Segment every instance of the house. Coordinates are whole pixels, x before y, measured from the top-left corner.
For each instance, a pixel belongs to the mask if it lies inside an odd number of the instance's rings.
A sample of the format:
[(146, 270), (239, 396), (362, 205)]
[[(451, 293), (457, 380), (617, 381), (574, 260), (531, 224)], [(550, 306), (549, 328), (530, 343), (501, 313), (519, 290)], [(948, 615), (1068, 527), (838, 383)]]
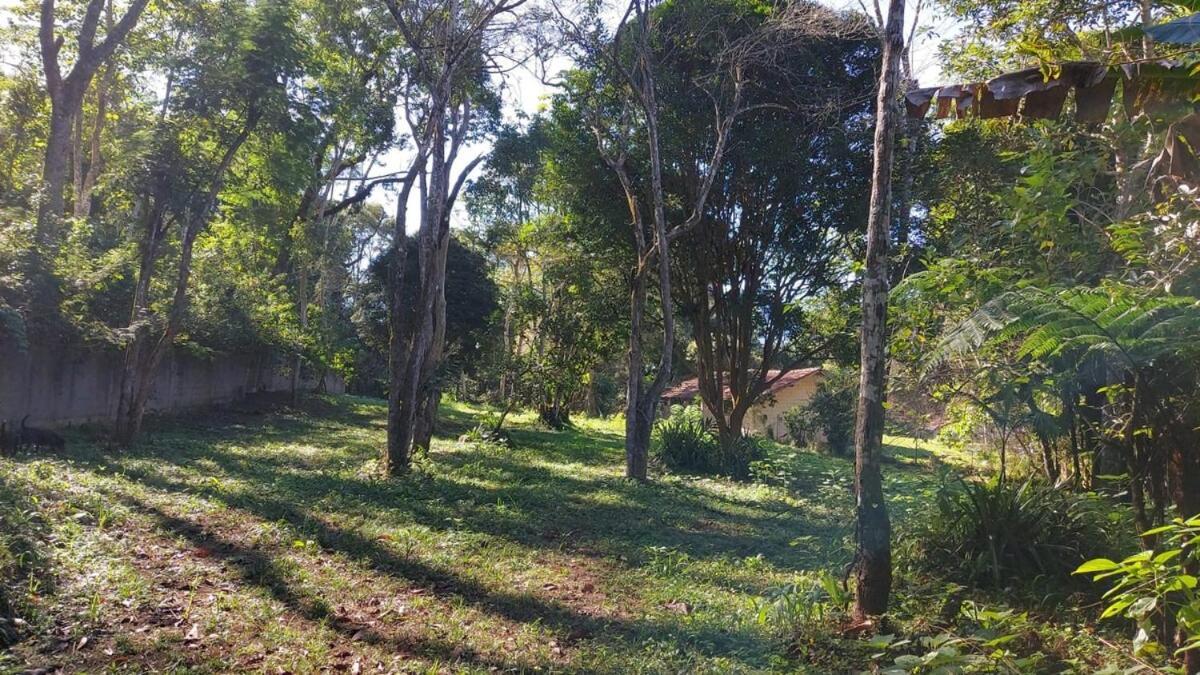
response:
[[(824, 377), (821, 367), (789, 370), (781, 375), (779, 370), (768, 370), (767, 380), (773, 382), (748, 411), (743, 422), (743, 432), (749, 435), (760, 435), (779, 440), (789, 440), (788, 428), (783, 418), (786, 412), (808, 401)], [(663, 392), (661, 400), (664, 406), (692, 404), (699, 396), (698, 378), (693, 378), (681, 382)], [(707, 418), (712, 416), (706, 408), (703, 412)]]

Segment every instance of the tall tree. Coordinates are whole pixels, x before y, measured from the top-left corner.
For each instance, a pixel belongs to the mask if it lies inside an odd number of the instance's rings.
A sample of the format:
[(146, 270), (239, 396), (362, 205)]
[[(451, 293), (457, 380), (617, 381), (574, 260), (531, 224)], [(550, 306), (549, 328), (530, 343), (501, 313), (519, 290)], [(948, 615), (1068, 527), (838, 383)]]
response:
[[(196, 240), (210, 226), (229, 173), (242, 148), (264, 120), (283, 124), (291, 119), (287, 84), (296, 71), (299, 49), (292, 9), (282, 0), (272, 0), (251, 9), (234, 0), (221, 0), (189, 16), (194, 48), (186, 54), (187, 67), (181, 70), (181, 90), (164, 108), (168, 113), (159, 124), (155, 146), (144, 168), (142, 187), (140, 262), (135, 285), (114, 435), (119, 444), (128, 444), (138, 435), (157, 367), (178, 336), (188, 309), (190, 280)], [(152, 299), (153, 280), (173, 226), (178, 228), (178, 256), (170, 295), (157, 312)], [(235, 22), (214, 21), (205, 12), (240, 18)]]
[[(695, 343), (699, 390), (726, 448), (741, 438), (745, 415), (771, 385), (793, 368), (831, 355), (831, 348), (842, 345), (843, 322), (830, 326), (825, 315), (818, 320), (808, 308), (822, 295), (839, 292), (852, 232), (860, 230), (866, 211), (868, 157), (864, 147), (878, 55), (861, 16), (840, 14), (819, 5), (796, 3), (772, 13), (747, 13), (721, 22), (727, 34), (759, 30), (767, 57), (745, 64), (750, 69), (745, 96), (747, 107), (757, 110), (738, 121), (737, 136), (716, 179), (704, 217), (694, 233), (676, 243), (676, 289), (681, 315), (689, 322)], [(667, 136), (672, 155), (693, 156), (701, 151), (694, 146), (706, 124), (707, 102), (685, 83), (696, 66), (710, 67), (704, 47), (685, 42), (670, 48), (664, 98), (672, 108)], [(673, 202), (696, 190), (696, 173), (685, 169), (667, 175)]]
[[(751, 61), (762, 55), (763, 42), (757, 33), (731, 39), (719, 27), (714, 15), (705, 15), (707, 3), (685, 3), (682, 11), (697, 12), (679, 28), (691, 30), (719, 44), (712, 71), (692, 80), (700, 95), (710, 98), (712, 115), (706, 134), (705, 152), (699, 156), (664, 156), (660, 93), (661, 61), (672, 40), (663, 33), (664, 8), (651, 0), (630, 0), (612, 36), (608, 34), (594, 6), (581, 18), (569, 16), (561, 7), (555, 6), (568, 39), (577, 47), (585, 72), (571, 84), (603, 159), (621, 185), (633, 231), (635, 261), (630, 277), (630, 327), (626, 397), (626, 476), (646, 481), (650, 440), (661, 394), (672, 377), (675, 336), (675, 310), (672, 297), (671, 242), (691, 233), (701, 221), (737, 120), (752, 109), (743, 98)], [(651, 284), (655, 277), (661, 310), (662, 331), (658, 359), (649, 378), (646, 372), (646, 323)], [(679, 214), (668, 213), (665, 167), (679, 164), (696, 174), (695, 190), (687, 195)], [(719, 7), (716, 17), (732, 8)]]
[(892, 171), (894, 144), (898, 119), (898, 87), (904, 39), (904, 0), (890, 0), (886, 22), (883, 26), (883, 50), (876, 108), (873, 173), (867, 227), (866, 257), (863, 276), (859, 397), (855, 433), (855, 477), (856, 515), (855, 590), (854, 617), (862, 622), (887, 612), (892, 582), (890, 524), (884, 497), (880, 462), (884, 427), (886, 374), (886, 345), (888, 290), (888, 244), (892, 195)]
[[(413, 445), (428, 445), (436, 413), (438, 395), (434, 375), (444, 356), (446, 259), (450, 236), (450, 214), (464, 180), (483, 158), (479, 157), (453, 172), (461, 149), (495, 114), (495, 101), (488, 89), (491, 67), (514, 34), (514, 11), (526, 0), (430, 0), (414, 2), (386, 1), (387, 7), (405, 42), (409, 66), (404, 107), (411, 131), (414, 157), (407, 181), (401, 184), (393, 242), (400, 264), (393, 266), (390, 353), (388, 444), (382, 463), (385, 474), (407, 472)], [(417, 234), (418, 298), (413, 322), (404, 322), (402, 280), (399, 275), (407, 249), (406, 212), (413, 185), (419, 186), (420, 220)]]
[[(105, 9), (106, 0), (88, 0), (76, 37), (75, 62), (64, 76), (59, 58), (65, 39), (55, 33), (56, 15), (54, 0), (41, 0), (39, 39), (47, 92), (52, 103), (43, 170), (43, 193), (38, 209), (36, 240), (40, 246), (51, 247), (56, 243), (65, 203), (64, 193), (71, 167), (72, 135), (76, 117), (80, 115), (84, 97), (95, 74), (117, 49), (138, 21), (149, 0), (133, 0), (120, 19), (114, 23), (110, 22), (104, 38), (97, 43), (97, 34), (102, 13)], [(110, 0), (107, 12), (113, 12)]]

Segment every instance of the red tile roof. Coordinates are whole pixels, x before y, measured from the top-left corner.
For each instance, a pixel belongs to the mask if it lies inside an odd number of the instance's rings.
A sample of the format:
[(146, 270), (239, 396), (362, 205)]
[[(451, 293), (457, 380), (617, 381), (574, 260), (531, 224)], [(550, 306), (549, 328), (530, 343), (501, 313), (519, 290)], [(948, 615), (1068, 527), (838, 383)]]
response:
[[(770, 385), (767, 392), (774, 394), (790, 387), (808, 376), (822, 372), (820, 367), (794, 369), (785, 373)], [(695, 398), (699, 393), (698, 377), (683, 381), (663, 392), (661, 398), (674, 401), (684, 400), (689, 401)], [(767, 379), (771, 380), (780, 374), (780, 370), (768, 370)], [(729, 398), (729, 392), (726, 386), (725, 397)]]

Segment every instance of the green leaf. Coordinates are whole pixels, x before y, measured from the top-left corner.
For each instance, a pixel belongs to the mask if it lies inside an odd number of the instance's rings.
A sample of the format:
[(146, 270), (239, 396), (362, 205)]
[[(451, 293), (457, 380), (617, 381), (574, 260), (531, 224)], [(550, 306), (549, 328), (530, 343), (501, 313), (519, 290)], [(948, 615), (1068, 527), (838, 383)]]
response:
[(1122, 599), (1115, 602), (1104, 610), (1100, 618), (1105, 619), (1118, 615), (1133, 603), (1133, 599)]
[(1111, 560), (1104, 558), (1100, 558), (1087, 561), (1078, 567), (1072, 574), (1083, 574), (1109, 571), (1120, 568), (1119, 564)]
[(1164, 551), (1153, 558), (1153, 563), (1160, 564), (1166, 562), (1178, 556), (1182, 553), (1182, 549), (1170, 549), (1165, 551)]
[(1158, 601), (1156, 597), (1143, 597), (1138, 599), (1130, 605), (1127, 614), (1138, 617), (1145, 617), (1154, 611), (1157, 607)]

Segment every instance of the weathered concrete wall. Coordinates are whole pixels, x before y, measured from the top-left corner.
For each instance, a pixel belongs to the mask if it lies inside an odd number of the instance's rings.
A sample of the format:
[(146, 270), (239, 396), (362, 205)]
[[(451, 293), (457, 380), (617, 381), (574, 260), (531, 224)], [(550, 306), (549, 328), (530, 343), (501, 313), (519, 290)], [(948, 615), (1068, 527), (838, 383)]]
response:
[[(28, 351), (23, 352), (11, 346), (0, 345), (0, 420), (19, 420), (29, 414), (29, 424), (56, 425), (113, 419), (118, 405), (122, 355), (115, 350), (78, 352), (31, 345)], [(153, 391), (147, 405), (149, 411), (168, 412), (238, 401), (250, 393), (290, 391), (290, 376), (282, 362), (270, 358), (238, 355), (203, 359), (177, 352), (166, 355), (156, 374)], [(342, 393), (345, 385), (338, 376), (326, 376), (325, 389), (331, 393)], [(303, 379), (301, 388), (315, 390), (319, 383), (312, 379)]]

